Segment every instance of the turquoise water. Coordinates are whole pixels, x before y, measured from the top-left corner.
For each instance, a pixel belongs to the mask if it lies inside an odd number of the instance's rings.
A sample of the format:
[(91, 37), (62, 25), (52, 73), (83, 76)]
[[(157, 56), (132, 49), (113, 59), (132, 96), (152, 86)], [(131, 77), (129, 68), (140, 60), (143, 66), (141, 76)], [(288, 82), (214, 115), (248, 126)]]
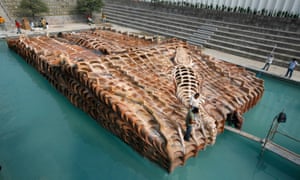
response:
[[(127, 145), (104, 129), (91, 118), (80, 110), (74, 107), (65, 97), (60, 94), (33, 68), (24, 61), (16, 54), (8, 49), (4, 41), (0, 41), (0, 163), (2, 167), (0, 174), (0, 179), (11, 180), (28, 179), (61, 179), (65, 180), (90, 179), (140, 179), (171, 179), (180, 180), (185, 179), (189, 180), (200, 179), (241, 179), (246, 180), (255, 179), (259, 180), (278, 179), (286, 180), (295, 179), (300, 179), (300, 167), (267, 151), (261, 160), (259, 159), (260, 145), (230, 132), (226, 132), (218, 136), (216, 144), (199, 153), (197, 157), (189, 160), (185, 166), (176, 168), (172, 174), (167, 173), (155, 164), (142, 157)], [(262, 100), (257, 106), (245, 114), (246, 121), (243, 130), (264, 138), (275, 115), (284, 108), (288, 118), (287, 123), (280, 125), (279, 130), (286, 132), (291, 136), (300, 139), (299, 129), (300, 123), (298, 116), (300, 105), (300, 86), (263, 76), (265, 80), (266, 90)], [(274, 141), (300, 153), (300, 144), (277, 134)]]

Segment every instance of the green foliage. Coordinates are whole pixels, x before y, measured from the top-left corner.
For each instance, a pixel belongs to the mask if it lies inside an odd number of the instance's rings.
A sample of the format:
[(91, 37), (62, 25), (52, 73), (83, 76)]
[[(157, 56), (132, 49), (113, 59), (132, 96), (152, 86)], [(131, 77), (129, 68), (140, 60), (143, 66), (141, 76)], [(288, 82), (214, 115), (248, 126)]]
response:
[(50, 11), (49, 10), (47, 4), (40, 0), (22, 0), (20, 3), (19, 9), (18, 10), (20, 13), (21, 14), (25, 16), (30, 16), (34, 17), (38, 14), (42, 13), (46, 13)]
[(103, 4), (102, 0), (77, 0), (77, 9), (79, 13), (87, 14), (92, 15), (93, 12), (100, 12), (102, 7), (103, 7), (104, 4)]

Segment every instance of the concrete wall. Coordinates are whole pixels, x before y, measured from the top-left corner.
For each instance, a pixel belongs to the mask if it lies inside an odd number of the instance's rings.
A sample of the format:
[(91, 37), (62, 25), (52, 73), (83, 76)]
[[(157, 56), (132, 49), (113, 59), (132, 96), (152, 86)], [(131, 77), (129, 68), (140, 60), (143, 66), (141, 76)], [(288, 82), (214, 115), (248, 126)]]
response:
[[(42, 15), (53, 16), (64, 15), (75, 14), (75, 12), (74, 12), (77, 2), (77, 0), (41, 0), (46, 3), (49, 9), (49, 13)], [(11, 15), (16, 17), (17, 15), (17, 10), (20, 4), (21, 0), (1, 0), (2, 2), (2, 3), (11, 14)]]
[(61, 15), (57, 16), (44, 16), (44, 17), (47, 21), (49, 24), (50, 25), (64, 24), (73, 23), (85, 22), (86, 20), (85, 16), (77, 15)]
[[(103, 0), (104, 3), (124, 3), (124, 5), (153, 9), (169, 12), (177, 13), (205, 18), (243, 24), (249, 24), (261, 27), (284, 30), (289, 31), (300, 32), (300, 18), (290, 18), (258, 15), (244, 13), (228, 12), (217, 10), (184, 6), (174, 6), (169, 3), (165, 3), (167, 0), (127, 0)], [(49, 13), (45, 14), (41, 14), (41, 16), (46, 17), (51, 24), (62, 24), (68, 22), (72, 22), (85, 21), (84, 15), (76, 15), (75, 8), (76, 8), (77, 0), (42, 0), (49, 6)], [(202, 3), (206, 3), (208, 4), (212, 2), (214, 6), (223, 4), (232, 7), (236, 6), (256, 8), (257, 9), (261, 9), (262, 7), (271, 8), (270, 3), (274, 0), (231, 0), (229, 5), (227, 0), (168, 0), (168, 2), (173, 2), (175, 1), (179, 3), (185, 2)], [(300, 11), (300, 0), (285, 0), (287, 1), (278, 0), (273, 8), (277, 9), (281, 6), (285, 10), (296, 12)], [(17, 17), (17, 10), (21, 0), (1, 0), (1, 2), (12, 16)], [(161, 3), (151, 3), (148, 1), (157, 2)], [(62, 16), (62, 18), (58, 18), (58, 16)]]

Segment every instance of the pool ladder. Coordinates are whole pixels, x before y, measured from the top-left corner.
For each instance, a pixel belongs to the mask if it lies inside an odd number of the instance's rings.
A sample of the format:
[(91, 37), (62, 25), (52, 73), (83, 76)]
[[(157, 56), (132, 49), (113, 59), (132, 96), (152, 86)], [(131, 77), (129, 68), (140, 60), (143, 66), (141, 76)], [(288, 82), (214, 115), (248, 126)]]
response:
[(282, 122), (279, 120), (280, 114), (274, 117), (272, 124), (266, 137), (267, 138), (262, 139), (246, 132), (239, 130), (229, 126), (225, 125), (225, 129), (229, 131), (233, 132), (249, 139), (259, 143), (263, 146), (262, 147), (260, 154), (261, 158), (266, 150), (268, 150), (279, 155), (280, 156), (298, 165), (300, 165), (300, 155), (277, 144), (273, 142), (272, 141), (276, 133), (278, 133), (287, 137), (299, 143), (300, 141), (300, 140), (290, 136), (284, 133), (277, 130), (279, 125)]

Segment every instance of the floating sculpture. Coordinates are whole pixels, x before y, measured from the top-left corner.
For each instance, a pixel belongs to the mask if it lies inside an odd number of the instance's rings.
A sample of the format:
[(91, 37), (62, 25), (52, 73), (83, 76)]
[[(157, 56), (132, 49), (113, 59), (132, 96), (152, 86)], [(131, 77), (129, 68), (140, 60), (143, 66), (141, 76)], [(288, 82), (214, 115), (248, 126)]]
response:
[[(179, 165), (183, 165), (188, 158), (194, 156), (208, 145), (214, 144), (218, 133), (223, 132), (227, 114), (235, 110), (244, 113), (256, 104), (264, 93), (263, 81), (255, 77), (255, 74), (235, 65), (215, 59), (209, 56), (202, 54), (201, 50), (184, 42), (173, 39), (157, 44), (150, 40), (140, 39), (124, 34), (113, 33), (105, 30), (95, 30), (78, 33), (66, 33), (51, 37), (40, 36), (36, 37), (28, 37), (22, 36), (16, 39), (7, 39), (8, 45), (23, 57), (30, 64), (46, 77), (53, 86), (67, 97), (73, 104), (86, 112), (103, 126), (131, 146), (142, 155), (157, 163), (170, 172)], [(192, 136), (192, 141), (188, 142), (184, 141), (182, 137), (185, 131), (185, 117), (189, 99), (195, 92), (200, 92), (203, 103), (199, 106), (202, 118), (198, 121)], [(106, 55), (99, 55), (99, 50)]]

